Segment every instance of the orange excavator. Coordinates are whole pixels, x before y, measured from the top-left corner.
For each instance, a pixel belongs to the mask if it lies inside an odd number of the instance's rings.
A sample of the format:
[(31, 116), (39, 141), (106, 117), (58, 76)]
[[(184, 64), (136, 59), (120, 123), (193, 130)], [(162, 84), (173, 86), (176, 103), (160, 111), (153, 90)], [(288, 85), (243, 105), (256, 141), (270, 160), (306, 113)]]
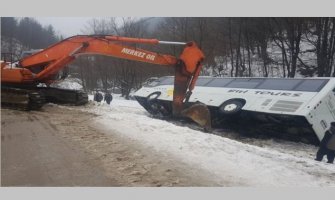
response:
[[(97, 54), (137, 61), (172, 67), (175, 69), (175, 76), (172, 111), (174, 116), (179, 116), (186, 115), (202, 126), (208, 128), (210, 121), (208, 109), (204, 106), (198, 105), (185, 108), (185, 102), (190, 96), (200, 72), (204, 55), (194, 42), (183, 43), (179, 42), (160, 41), (156, 39), (133, 38), (110, 35), (77, 35), (61, 41), (43, 50), (21, 59), (15, 67), (5, 62), (1, 62), (1, 101), (2, 106), (8, 106), (15, 109), (30, 110), (35, 110), (39, 109), (47, 102), (82, 105), (88, 102), (88, 95), (82, 91), (78, 91), (48, 87), (39, 87), (41, 82), (48, 86), (52, 83), (59, 72), (67, 65), (81, 55), (86, 54)], [(150, 44), (155, 45), (160, 44), (183, 45), (184, 48), (179, 58), (170, 55), (166, 55), (137, 48), (126, 44)]]

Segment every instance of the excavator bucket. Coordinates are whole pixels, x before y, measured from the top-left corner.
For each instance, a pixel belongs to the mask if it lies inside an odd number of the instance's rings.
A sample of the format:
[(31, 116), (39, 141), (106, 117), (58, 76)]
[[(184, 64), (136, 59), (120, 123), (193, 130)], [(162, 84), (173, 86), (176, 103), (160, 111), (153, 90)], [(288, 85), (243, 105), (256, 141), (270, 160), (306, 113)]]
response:
[(190, 107), (183, 110), (182, 109), (181, 115), (192, 119), (195, 122), (205, 129), (204, 130), (204, 131), (209, 132), (211, 131), (211, 117), (210, 112), (208, 108), (205, 104), (199, 103), (191, 106)]

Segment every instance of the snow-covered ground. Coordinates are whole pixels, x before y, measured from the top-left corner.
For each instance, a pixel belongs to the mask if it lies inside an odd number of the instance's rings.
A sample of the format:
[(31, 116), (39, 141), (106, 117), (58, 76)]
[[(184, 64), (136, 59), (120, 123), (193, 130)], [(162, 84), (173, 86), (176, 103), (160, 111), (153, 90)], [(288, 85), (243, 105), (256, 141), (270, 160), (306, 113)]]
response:
[(83, 87), (81, 82), (82, 81), (77, 78), (67, 77), (66, 79), (59, 81), (54, 82), (51, 86), (54, 87), (67, 89), (78, 90), (82, 90), (83, 88)]
[[(243, 141), (233, 140), (228, 138), (206, 133), (192, 129), (186, 126), (179, 126), (173, 123), (153, 118), (135, 101), (125, 100), (115, 95), (111, 104), (92, 102), (87, 106), (81, 109), (86, 112), (92, 112), (99, 115), (94, 121), (97, 125), (130, 140), (135, 141), (149, 148), (165, 157), (171, 157), (187, 164), (192, 167), (207, 171), (212, 175), (211, 179), (219, 184), (228, 181), (232, 182), (235, 186), (291, 186), (297, 187), (304, 186), (335, 186), (335, 165), (326, 163), (325, 160), (322, 162), (313, 161), (317, 147), (310, 145), (283, 141), (251, 139), (247, 142)], [(91, 101), (94, 96), (89, 96)]]

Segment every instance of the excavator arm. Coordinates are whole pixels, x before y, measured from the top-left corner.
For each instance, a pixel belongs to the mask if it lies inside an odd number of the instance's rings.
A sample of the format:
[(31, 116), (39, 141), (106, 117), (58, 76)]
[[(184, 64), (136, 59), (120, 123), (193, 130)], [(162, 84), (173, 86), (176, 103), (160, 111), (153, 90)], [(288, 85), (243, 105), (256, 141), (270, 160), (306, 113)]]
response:
[[(19, 61), (19, 68), (14, 69), (2, 67), (2, 83), (27, 84), (45, 83), (49, 84), (53, 81), (53, 77), (61, 70), (79, 56), (85, 54), (96, 54), (116, 57), (118, 58), (143, 62), (155, 64), (175, 68), (175, 77), (173, 101), (173, 115), (177, 116), (181, 115), (184, 109), (184, 105), (183, 101), (188, 99), (193, 89), (201, 69), (201, 64), (204, 58), (204, 55), (194, 42), (185, 43), (160, 41), (156, 39), (131, 38), (108, 35), (79, 35), (68, 38), (53, 45), (41, 51), (30, 56), (26, 57)], [(179, 58), (169, 55), (165, 55), (134, 47), (128, 44), (153, 44), (151, 45), (164, 44), (183, 45), (184, 48)]]

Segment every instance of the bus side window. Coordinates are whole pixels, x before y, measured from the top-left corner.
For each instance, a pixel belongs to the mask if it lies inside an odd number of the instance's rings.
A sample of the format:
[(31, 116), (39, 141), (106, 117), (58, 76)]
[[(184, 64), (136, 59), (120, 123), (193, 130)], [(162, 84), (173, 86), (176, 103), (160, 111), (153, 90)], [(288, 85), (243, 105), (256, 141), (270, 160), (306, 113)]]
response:
[(223, 87), (235, 79), (233, 78), (215, 78), (207, 84), (206, 85), (206, 86), (211, 87)]
[(209, 82), (213, 80), (212, 78), (203, 77), (199, 77), (197, 81), (196, 82), (196, 86), (204, 86)]
[(173, 85), (174, 83), (174, 78), (172, 77), (164, 77), (164, 79), (160, 80), (159, 78), (159, 84), (157, 85)]
[(317, 80), (310, 79), (312, 80), (305, 80), (295, 88), (293, 89), (296, 91), (301, 91), (314, 92), (318, 92), (327, 84), (328, 80), (320, 79), (315, 79)]
[(279, 79), (266, 79), (262, 84), (257, 87), (257, 89), (261, 89), (278, 90), (291, 90), (301, 82), (301, 80), (297, 79), (281, 79), (277, 78)]
[(253, 89), (261, 83), (262, 83), (264, 79), (246, 79), (248, 78), (238, 79), (238, 78), (232, 81), (227, 85), (226, 86), (226, 87), (231, 88), (238, 88)]

